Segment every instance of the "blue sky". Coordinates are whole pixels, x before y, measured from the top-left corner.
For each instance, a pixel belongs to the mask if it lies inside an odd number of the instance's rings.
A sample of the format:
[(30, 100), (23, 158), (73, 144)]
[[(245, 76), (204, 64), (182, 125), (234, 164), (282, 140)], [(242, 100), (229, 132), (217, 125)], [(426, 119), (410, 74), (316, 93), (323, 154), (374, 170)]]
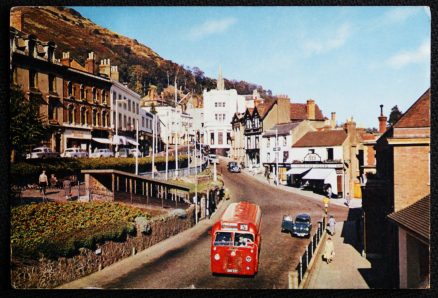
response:
[(384, 103), (384, 113), (389, 116), (390, 108), (397, 104), (403, 113), (430, 85), (430, 12), (428, 7), (411, 7), (72, 7), (90, 20), (113, 31), (135, 39), (151, 48), (164, 58), (191, 67), (198, 66), (208, 76), (216, 78), (220, 65), (225, 78), (245, 81), (262, 85), (266, 89), (272, 90), (273, 94), (287, 94), (293, 102), (304, 102), (310, 98), (314, 99), (328, 118), (332, 111), (336, 112), (339, 124), (352, 115), (359, 126), (378, 127), (377, 117), (380, 111), (379, 105)]

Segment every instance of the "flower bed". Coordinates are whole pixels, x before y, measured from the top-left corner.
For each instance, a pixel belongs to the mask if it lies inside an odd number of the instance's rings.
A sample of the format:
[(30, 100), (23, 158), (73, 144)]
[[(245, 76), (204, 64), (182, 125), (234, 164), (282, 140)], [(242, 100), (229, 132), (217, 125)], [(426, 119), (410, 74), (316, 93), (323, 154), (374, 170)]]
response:
[(135, 230), (133, 223), (135, 217), (140, 216), (150, 217), (147, 213), (141, 209), (115, 203), (108, 203), (92, 202), (87, 204), (79, 203), (57, 203), (33, 204), (12, 208), (11, 217), (11, 245), (13, 257), (37, 259), (41, 254), (52, 259), (61, 256), (70, 256), (76, 253), (82, 247), (93, 249), (97, 243), (102, 243), (108, 240), (123, 241), (128, 234), (132, 234)]

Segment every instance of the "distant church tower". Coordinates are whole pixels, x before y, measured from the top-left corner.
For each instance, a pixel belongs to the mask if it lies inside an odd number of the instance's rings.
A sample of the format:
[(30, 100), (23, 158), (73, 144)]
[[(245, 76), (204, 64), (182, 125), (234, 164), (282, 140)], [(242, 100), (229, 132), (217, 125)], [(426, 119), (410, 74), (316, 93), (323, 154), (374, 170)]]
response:
[(221, 68), (219, 65), (219, 73), (217, 81), (217, 90), (224, 90), (224, 80), (222, 74)]

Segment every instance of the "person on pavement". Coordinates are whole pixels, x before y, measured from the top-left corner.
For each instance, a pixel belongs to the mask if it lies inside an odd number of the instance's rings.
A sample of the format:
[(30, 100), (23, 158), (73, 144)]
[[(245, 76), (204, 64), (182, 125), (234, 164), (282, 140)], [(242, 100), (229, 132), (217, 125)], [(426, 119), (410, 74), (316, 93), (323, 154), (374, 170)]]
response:
[(336, 223), (335, 219), (334, 219), (333, 215), (330, 215), (330, 217), (328, 223), (329, 227), (329, 231), (330, 235), (335, 235), (336, 231), (335, 229)]
[(71, 197), (71, 183), (70, 178), (69, 180), (68, 178), (63, 181), (63, 187), (65, 194), (66, 201), (67, 199), (68, 201)]
[(325, 261), (326, 259), (327, 264), (328, 264), (333, 261), (333, 259), (335, 255), (334, 249), (334, 245), (332, 240), (330, 236), (329, 236), (326, 242), (325, 246), (324, 255), (323, 254)]
[(39, 177), (39, 181), (40, 191), (44, 198), (46, 193), (46, 188), (48, 185), (48, 178), (46, 174), (45, 175), (45, 170), (43, 170)]

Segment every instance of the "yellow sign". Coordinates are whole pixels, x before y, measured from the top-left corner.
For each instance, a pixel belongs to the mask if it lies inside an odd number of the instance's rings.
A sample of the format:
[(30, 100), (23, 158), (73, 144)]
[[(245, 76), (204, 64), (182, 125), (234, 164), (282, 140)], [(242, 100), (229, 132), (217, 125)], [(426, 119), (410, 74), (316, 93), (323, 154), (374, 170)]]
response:
[(324, 197), (323, 199), (323, 203), (326, 204), (328, 204), (330, 200), (328, 197)]

